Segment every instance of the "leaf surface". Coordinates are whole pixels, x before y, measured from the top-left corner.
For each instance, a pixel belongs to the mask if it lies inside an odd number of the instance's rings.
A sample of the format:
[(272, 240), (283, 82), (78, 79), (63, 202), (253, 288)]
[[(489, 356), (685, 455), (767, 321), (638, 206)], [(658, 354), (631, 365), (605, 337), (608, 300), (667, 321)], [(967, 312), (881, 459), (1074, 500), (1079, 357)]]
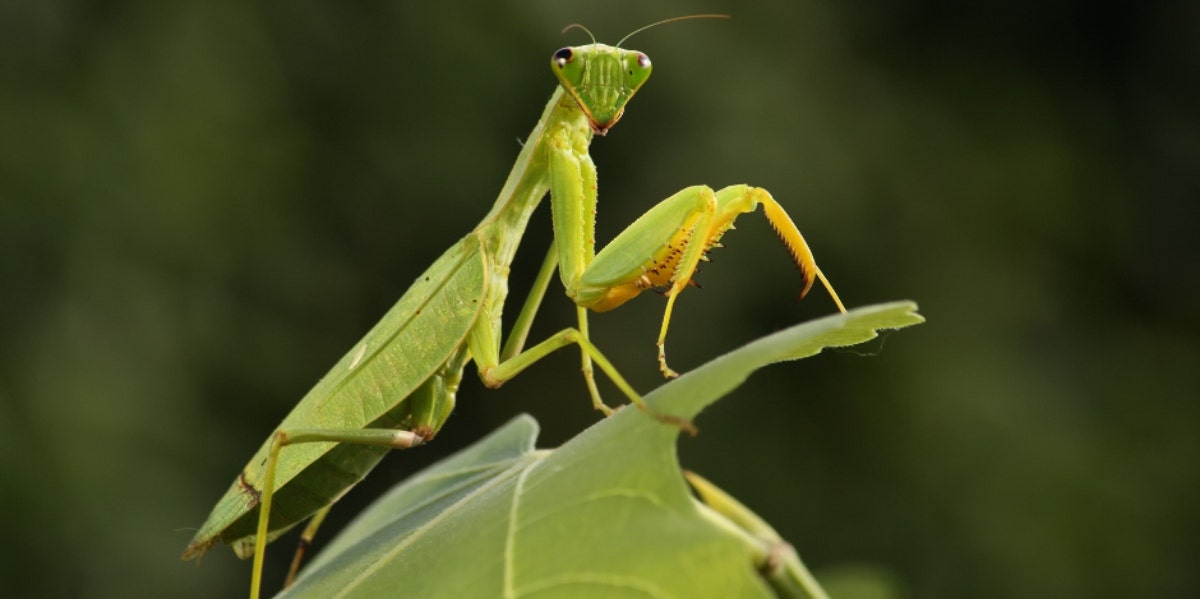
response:
[[(595, 424), (556, 450), (535, 450), (537, 423), (529, 416), (520, 416), (481, 441), (400, 484), (365, 511), (312, 562), (285, 596), (292, 597), (364, 597), (387, 596), (442, 597), (772, 597), (778, 594), (758, 570), (768, 557), (765, 542), (694, 499), (685, 483), (675, 454), (679, 428), (665, 425), (638, 409), (628, 408)], [(645, 399), (658, 412), (688, 419), (741, 384), (753, 371), (767, 364), (811, 356), (828, 347), (848, 346), (875, 338), (878, 330), (900, 328), (924, 321), (910, 301), (866, 307), (801, 324), (746, 345), (662, 386)]]

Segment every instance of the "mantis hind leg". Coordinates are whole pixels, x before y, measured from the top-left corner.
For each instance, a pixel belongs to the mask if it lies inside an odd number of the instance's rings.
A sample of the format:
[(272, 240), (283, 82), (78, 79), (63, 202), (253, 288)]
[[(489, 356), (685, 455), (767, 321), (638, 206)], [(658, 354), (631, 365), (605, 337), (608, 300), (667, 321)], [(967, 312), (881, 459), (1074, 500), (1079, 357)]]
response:
[[(400, 449), (406, 449), (428, 442), (438, 431), (453, 408), (463, 366), (468, 357), (466, 351), (459, 351), (449, 358), (439, 371), (427, 380), (402, 404), (408, 411), (403, 420), (405, 428), (319, 429), (280, 429), (273, 434), (264, 469), (257, 527), (255, 535), (250, 599), (257, 599), (261, 585), (262, 573), (266, 545), (272, 539), (269, 535), (272, 504), (277, 490), (275, 480), (281, 452), (286, 446), (307, 443), (328, 442)], [(309, 523), (304, 530), (284, 585), (285, 589), (294, 581), (306, 551), (335, 498), (311, 516)]]
[[(275, 492), (275, 478), (280, 453), (284, 447), (294, 444), (317, 442), (351, 443), (401, 449), (413, 447), (426, 441), (421, 436), (409, 431), (392, 429), (295, 429), (275, 431), (264, 470), (264, 477), (259, 508), (258, 526), (256, 532), (250, 598), (257, 599), (261, 585), (265, 548), (269, 540), (268, 533), (271, 509)], [(318, 517), (323, 518), (328, 506), (318, 512)], [(315, 533), (316, 527), (310, 524), (311, 532)]]
[[(406, 411), (395, 418), (401, 419), (403, 428), (324, 429), (316, 428), (279, 429), (273, 434), (263, 471), (257, 527), (254, 539), (254, 561), (252, 571), (251, 599), (257, 599), (261, 585), (265, 548), (270, 539), (270, 519), (273, 501), (278, 490), (275, 481), (282, 449), (290, 445), (327, 442), (398, 449), (407, 449), (430, 441), (437, 433), (453, 408), (457, 389), (468, 353), (460, 350), (450, 357), (435, 374), (431, 376), (400, 405)], [(302, 535), (284, 586), (286, 589), (294, 581), (307, 548), (326, 515), (340, 494), (312, 515)], [(379, 426), (401, 426), (399, 421)]]
[(302, 532), (284, 583), (283, 588), (289, 588), (294, 582), (305, 556), (315, 537), (316, 533), (331, 509), (333, 505), (327, 505), (312, 516)]
[[(348, 443), (386, 447), (396, 449), (406, 449), (423, 443), (425, 439), (413, 432), (393, 429), (294, 429), (275, 431), (265, 466), (259, 509), (258, 527), (256, 531), (250, 597), (255, 599), (259, 597), (266, 546), (269, 540), (268, 532), (271, 508), (275, 492), (275, 478), (280, 453), (284, 447), (294, 444), (318, 442)], [(320, 511), (327, 511), (328, 505)]]

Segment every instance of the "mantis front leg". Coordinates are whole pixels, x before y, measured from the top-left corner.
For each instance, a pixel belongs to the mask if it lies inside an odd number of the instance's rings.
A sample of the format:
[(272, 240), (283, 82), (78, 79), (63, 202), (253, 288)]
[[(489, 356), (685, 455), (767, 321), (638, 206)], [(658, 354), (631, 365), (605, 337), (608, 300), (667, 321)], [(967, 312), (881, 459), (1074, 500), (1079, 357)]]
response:
[[(841, 312), (846, 310), (828, 280), (817, 266), (810, 249), (791, 218), (765, 189), (736, 184), (716, 192), (706, 186), (689, 187), (671, 196), (641, 216), (598, 254), (593, 254), (594, 240), (582, 234), (576, 238), (559, 242), (559, 254), (572, 253), (572, 259), (561, 258), (567, 292), (578, 305), (597, 311), (605, 311), (617, 307), (647, 289), (663, 289), (667, 302), (657, 342), (660, 369), (666, 377), (678, 376), (666, 363), (665, 340), (675, 299), (691, 282), (699, 262), (705, 259), (706, 252), (717, 245), (722, 235), (732, 227), (737, 217), (762, 205), (769, 221), (784, 243), (801, 273), (803, 283), (800, 298), (806, 294), (816, 278), (822, 282)], [(592, 184), (588, 186), (589, 170), (582, 167), (579, 171), (584, 206), (594, 206), (594, 170), (590, 171)], [(584, 219), (594, 215), (594, 209), (575, 216)], [(555, 198), (555, 210), (566, 212)], [(591, 161), (578, 161), (586, 168)], [(567, 167), (571, 161), (561, 160)]]

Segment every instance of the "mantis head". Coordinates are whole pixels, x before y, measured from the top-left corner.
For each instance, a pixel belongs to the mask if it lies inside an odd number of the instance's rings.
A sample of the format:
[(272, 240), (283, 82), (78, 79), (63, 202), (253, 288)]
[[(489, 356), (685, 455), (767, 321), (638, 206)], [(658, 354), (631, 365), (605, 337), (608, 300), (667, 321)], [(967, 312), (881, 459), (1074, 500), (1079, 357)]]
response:
[(649, 57), (644, 53), (596, 43), (587, 45), (561, 48), (553, 54), (551, 64), (555, 74), (565, 91), (570, 94), (587, 117), (594, 132), (603, 135), (619, 120), (627, 103), (650, 75), (651, 65)]
[(641, 52), (623, 49), (621, 45), (632, 36), (647, 29), (668, 23), (696, 19), (728, 19), (729, 15), (711, 14), (698, 14), (665, 19), (639, 28), (624, 37), (615, 47), (597, 43), (589, 30), (578, 24), (568, 25), (562, 32), (578, 28), (589, 34), (593, 44), (561, 48), (553, 54), (551, 65), (560, 84), (574, 100), (589, 120), (592, 130), (602, 136), (622, 117), (625, 106), (650, 75), (651, 65), (649, 57)]

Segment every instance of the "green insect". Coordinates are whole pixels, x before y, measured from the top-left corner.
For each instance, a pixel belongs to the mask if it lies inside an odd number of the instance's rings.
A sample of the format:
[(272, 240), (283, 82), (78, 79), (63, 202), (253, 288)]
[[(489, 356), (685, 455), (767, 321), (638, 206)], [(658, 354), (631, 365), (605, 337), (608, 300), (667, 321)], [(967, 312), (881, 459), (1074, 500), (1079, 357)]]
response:
[[(610, 311), (648, 289), (662, 290), (667, 300), (657, 343), (660, 368), (666, 377), (676, 376), (666, 363), (664, 344), (675, 299), (689, 284), (698, 264), (739, 216), (760, 206), (801, 270), (804, 295), (819, 278), (841, 311), (845, 311), (792, 220), (766, 190), (738, 184), (715, 192), (705, 186), (687, 187), (646, 212), (599, 253), (595, 253), (596, 170), (588, 151), (594, 135), (604, 135), (620, 118), (628, 102), (651, 74), (651, 62), (645, 53), (594, 43), (559, 49), (549, 63), (560, 83), (524, 146), (492, 209), (474, 229), (437, 259), (369, 332), (303, 398), (247, 464), (186, 548), (184, 559), (196, 558), (218, 542), (229, 543), (240, 557), (254, 556), (251, 597), (258, 597), (265, 544), (312, 516), (305, 538), (309, 538), (332, 503), (366, 475), (390, 448), (409, 448), (432, 440), (452, 411), (465, 364), (473, 361), (485, 386), (496, 388), (554, 350), (573, 344), (581, 349), (583, 375), (595, 409), (611, 415), (595, 386), (594, 362), (633, 403), (645, 408), (640, 397), (588, 339), (587, 310)], [(501, 346), (501, 318), (507, 293), (509, 268), (531, 214), (549, 190), (555, 239), (505, 345)], [(532, 321), (556, 268), (568, 295), (577, 305), (578, 328), (568, 328), (525, 350), (524, 343)]]

